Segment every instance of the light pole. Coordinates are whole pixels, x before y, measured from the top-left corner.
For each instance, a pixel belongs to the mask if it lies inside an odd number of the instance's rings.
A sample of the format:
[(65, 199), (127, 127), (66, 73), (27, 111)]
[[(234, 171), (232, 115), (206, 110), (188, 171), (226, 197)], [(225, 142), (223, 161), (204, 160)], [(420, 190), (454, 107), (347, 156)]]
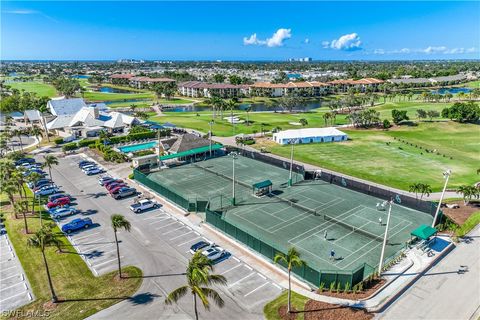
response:
[(232, 189), (232, 200), (231, 202), (234, 207), (236, 205), (235, 194), (235, 162), (237, 155), (237, 153), (235, 152), (230, 153), (232, 154), (232, 178), (233, 182)]
[(432, 228), (434, 228), (436, 223), (441, 206), (444, 196), (448, 182), (449, 178), (451, 174), (452, 173), (450, 169), (449, 169), (443, 173), (444, 179), (445, 177), (445, 182), (441, 195), (436, 211), (434, 218), (432, 222)]
[(214, 123), (215, 122), (211, 121), (209, 123), (210, 128), (209, 135), (209, 149), (210, 157), (212, 157), (212, 127)]
[(389, 202), (389, 207), (386, 225), (382, 247), (379, 266), (378, 272), (378, 276), (380, 276), (382, 271), (383, 266), (383, 262), (385, 250), (386, 245), (388, 237), (388, 232), (391, 214), (391, 213), (393, 202), (391, 199)]
[(292, 139), (290, 140), (291, 148), (290, 165), (289, 175), (288, 184), (289, 187), (292, 186), (292, 177), (293, 165), (294, 147), (295, 142), (296, 144), (296, 139)]

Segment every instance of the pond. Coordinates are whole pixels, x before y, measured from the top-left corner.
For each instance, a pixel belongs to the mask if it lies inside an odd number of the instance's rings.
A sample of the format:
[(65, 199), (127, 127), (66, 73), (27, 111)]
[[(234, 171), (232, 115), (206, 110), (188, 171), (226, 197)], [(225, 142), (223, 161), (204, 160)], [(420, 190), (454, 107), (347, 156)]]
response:
[(468, 94), (469, 93), (473, 90), (472, 89), (463, 87), (458, 88), (458, 87), (454, 88), (441, 88), (437, 90), (433, 90), (430, 92), (437, 94), (447, 94), (445, 93), (457, 94), (461, 92)]
[(72, 75), (71, 78), (76, 79), (87, 79), (91, 76), (89, 75)]
[[(250, 104), (240, 104), (235, 110), (246, 110), (250, 106), (252, 112), (271, 111), (281, 111), (282, 109), (280, 106), (276, 105), (273, 106), (262, 103)], [(190, 106), (177, 106), (169, 108), (164, 108), (164, 111), (173, 112), (193, 112), (208, 111), (212, 111), (212, 108), (209, 106), (201, 106), (194, 105)], [(311, 102), (307, 102), (300, 106), (294, 108), (294, 110), (301, 111), (308, 111), (316, 109), (321, 107), (322, 105), (321, 101), (313, 101)]]
[[(120, 103), (128, 103), (145, 102), (151, 102), (151, 100), (149, 99), (121, 99), (123, 100), (119, 100), (101, 101), (107, 105), (111, 104)], [(127, 105), (125, 105), (125, 108), (130, 107)]]
[(105, 86), (103, 86), (97, 89), (98, 92), (107, 93), (116, 93), (131, 94), (136, 93), (136, 92), (126, 89), (122, 89)]

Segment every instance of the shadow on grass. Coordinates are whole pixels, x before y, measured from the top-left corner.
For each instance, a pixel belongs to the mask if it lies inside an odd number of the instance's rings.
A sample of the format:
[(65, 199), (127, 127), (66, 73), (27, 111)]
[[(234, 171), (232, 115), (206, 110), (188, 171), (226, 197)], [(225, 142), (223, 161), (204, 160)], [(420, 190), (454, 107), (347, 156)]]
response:
[(123, 300), (127, 300), (131, 302), (131, 303), (135, 305), (139, 305), (146, 304), (151, 302), (155, 299), (153, 298), (159, 297), (159, 295), (153, 293), (147, 292), (146, 293), (142, 293), (132, 296), (109, 297), (91, 298), (87, 298), (65, 299), (59, 299), (58, 303), (79, 302), (97, 301), (110, 300), (116, 300), (120, 301)]

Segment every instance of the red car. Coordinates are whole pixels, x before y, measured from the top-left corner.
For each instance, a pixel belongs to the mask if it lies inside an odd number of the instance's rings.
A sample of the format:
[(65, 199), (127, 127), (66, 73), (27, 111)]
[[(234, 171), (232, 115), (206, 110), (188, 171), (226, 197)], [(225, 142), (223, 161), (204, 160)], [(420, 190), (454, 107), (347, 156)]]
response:
[(126, 187), (126, 185), (125, 184), (121, 184), (121, 185), (116, 186), (109, 190), (110, 195), (112, 195), (116, 193), (122, 188)]
[(104, 185), (105, 188), (108, 188), (111, 184), (116, 183), (123, 183), (123, 180), (119, 179), (115, 179), (117, 180), (113, 180), (109, 181), (106, 183)]
[(69, 202), (71, 202), (69, 197), (61, 197), (63, 198), (59, 198), (47, 203), (47, 205), (46, 205), (48, 209), (54, 208), (58, 206), (61, 206), (66, 205), (71, 203)]
[(111, 191), (111, 190), (116, 188), (119, 187), (123, 187), (128, 186), (124, 183), (113, 183), (115, 184), (111, 184), (106, 188), (110, 193)]

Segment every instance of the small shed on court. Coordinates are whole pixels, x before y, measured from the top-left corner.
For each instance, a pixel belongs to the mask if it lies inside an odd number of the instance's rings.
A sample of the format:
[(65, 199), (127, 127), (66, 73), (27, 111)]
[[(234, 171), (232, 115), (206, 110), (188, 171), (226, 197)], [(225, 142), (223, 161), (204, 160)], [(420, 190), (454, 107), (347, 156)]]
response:
[(252, 185), (252, 189), (254, 194), (257, 196), (262, 196), (271, 192), (272, 190), (272, 182), (269, 180), (265, 180), (260, 182), (259, 182)]

